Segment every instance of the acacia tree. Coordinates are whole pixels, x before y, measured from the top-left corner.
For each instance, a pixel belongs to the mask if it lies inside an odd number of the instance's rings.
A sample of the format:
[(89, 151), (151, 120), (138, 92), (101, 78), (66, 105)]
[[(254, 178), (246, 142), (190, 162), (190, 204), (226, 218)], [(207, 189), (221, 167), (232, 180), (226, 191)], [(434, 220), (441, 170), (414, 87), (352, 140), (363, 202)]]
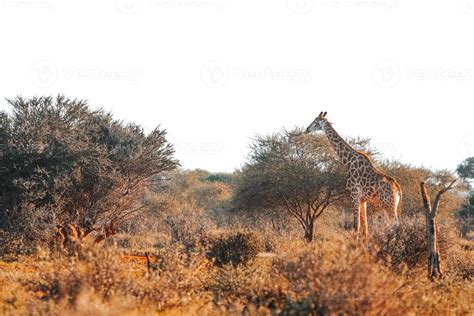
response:
[(157, 128), (147, 135), (140, 126), (133, 124), (125, 124), (112, 118), (111, 114), (98, 110), (91, 110), (85, 101), (73, 100), (60, 96), (55, 98), (49, 97), (37, 97), (30, 99), (16, 98), (8, 101), (12, 108), (11, 114), (1, 113), (0, 140), (0, 226), (5, 230), (20, 230), (30, 235), (30, 239), (36, 239), (41, 232), (50, 230), (57, 224), (73, 224), (88, 233), (96, 230), (101, 235), (111, 234), (125, 221), (129, 219), (143, 207), (140, 198), (149, 183), (149, 179), (166, 171), (175, 169), (179, 163), (173, 158), (174, 149), (166, 140), (166, 131)]
[(310, 243), (313, 239), (315, 221), (331, 203), (341, 200), (345, 195), (345, 172), (337, 161), (328, 141), (323, 135), (302, 134), (301, 130), (297, 129), (290, 132), (286, 131), (268, 136), (257, 136), (252, 145), (248, 162), (237, 175), (235, 185), (234, 206), (240, 209), (255, 211), (286, 211), (294, 217), (301, 225), (304, 231), (304, 239)]

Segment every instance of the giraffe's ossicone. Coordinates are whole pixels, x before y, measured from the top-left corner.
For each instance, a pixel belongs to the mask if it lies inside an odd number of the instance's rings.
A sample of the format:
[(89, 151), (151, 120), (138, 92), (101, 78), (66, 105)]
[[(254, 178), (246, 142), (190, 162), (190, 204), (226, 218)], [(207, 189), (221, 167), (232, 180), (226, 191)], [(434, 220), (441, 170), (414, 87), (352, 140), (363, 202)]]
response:
[(402, 191), (400, 186), (395, 179), (383, 173), (366, 153), (356, 150), (341, 137), (326, 118), (327, 112), (321, 112), (306, 130), (306, 132), (319, 131), (324, 131), (336, 153), (340, 158), (342, 163), (347, 167), (349, 175), (347, 182), (347, 188), (350, 194), (353, 205), (354, 227), (358, 237), (361, 229), (365, 240), (367, 240), (368, 227), (367, 226), (367, 204), (380, 206), (398, 221), (398, 209), (402, 199)]

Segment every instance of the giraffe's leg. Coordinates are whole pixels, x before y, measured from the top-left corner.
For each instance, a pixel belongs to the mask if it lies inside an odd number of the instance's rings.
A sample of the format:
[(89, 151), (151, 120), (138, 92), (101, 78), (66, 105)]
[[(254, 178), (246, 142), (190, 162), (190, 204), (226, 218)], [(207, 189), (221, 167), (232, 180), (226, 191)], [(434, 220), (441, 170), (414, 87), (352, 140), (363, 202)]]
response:
[(400, 203), (401, 198), (401, 194), (398, 192), (395, 194), (393, 206), (393, 211), (394, 217), (397, 223), (398, 222), (399, 222), (398, 212), (398, 208)]
[(395, 220), (395, 222), (399, 222), (398, 213), (398, 209), (401, 202), (401, 198), (402, 194), (400, 189), (391, 184), (385, 184), (382, 190), (382, 202), (384, 209), (388, 212), (388, 216), (389, 216), (391, 220)]
[(347, 185), (347, 189), (351, 192), (350, 194), (353, 207), (352, 212), (353, 210), (353, 225), (357, 240), (359, 239), (360, 231), (360, 210), (361, 192), (360, 188), (354, 185), (349, 181), (348, 181)]
[(361, 226), (363, 239), (366, 244), (368, 244), (368, 232), (367, 213), (367, 202), (362, 202), (361, 200), (359, 208), (360, 218), (360, 224)]
[(387, 194), (388, 196), (384, 201), (383, 199), (382, 205), (384, 209), (385, 219), (386, 223), (399, 223), (398, 208), (401, 200), (400, 195), (398, 192), (391, 192)]
[(360, 234), (361, 223), (360, 218), (360, 203), (358, 198), (357, 201), (358, 202), (354, 202), (353, 213), (353, 220), (354, 230), (356, 234), (356, 238), (358, 241)]

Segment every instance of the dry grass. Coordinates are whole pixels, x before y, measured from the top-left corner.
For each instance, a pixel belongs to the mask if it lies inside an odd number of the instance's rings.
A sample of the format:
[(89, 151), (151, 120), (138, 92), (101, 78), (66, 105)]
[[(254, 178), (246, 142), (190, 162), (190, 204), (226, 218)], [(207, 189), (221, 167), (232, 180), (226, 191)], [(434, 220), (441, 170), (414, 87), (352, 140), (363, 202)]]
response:
[[(217, 266), (208, 260), (204, 248), (191, 251), (159, 235), (142, 237), (122, 235), (100, 248), (85, 252), (83, 259), (54, 255), (48, 251), (40, 251), (35, 255), (17, 257), (15, 261), (0, 263), (0, 315), (132, 315), (155, 314), (171, 315), (270, 314), (362, 314), (366, 315), (393, 314), (469, 314), (474, 311), (472, 270), (473, 244), (456, 236), (450, 236), (451, 247), (446, 248), (445, 257), (446, 278), (438, 282), (428, 282), (422, 263), (395, 265), (377, 257), (377, 251), (368, 252), (335, 225), (322, 229), (327, 235), (308, 245), (298, 235), (293, 238), (274, 236), (275, 252), (270, 255), (257, 256), (246, 264)], [(404, 249), (391, 250), (395, 254), (414, 255), (408, 260), (425, 260), (416, 252), (410, 252), (411, 246), (400, 242), (391, 246)], [(148, 271), (143, 257), (144, 251), (151, 251), (154, 268)], [(398, 232), (400, 240), (406, 240), (403, 234), (414, 235), (416, 225), (412, 222), (413, 226)], [(386, 236), (391, 237), (394, 231), (388, 230)]]
[[(349, 314), (362, 315), (394, 315), (409, 314), (466, 315), (474, 313), (474, 242), (462, 237), (452, 220), (440, 223), (440, 238), (445, 278), (431, 283), (426, 276), (426, 265), (424, 218), (404, 218), (401, 225), (386, 223), (372, 218), (370, 224), (371, 247), (369, 251), (357, 242), (349, 228), (350, 216), (341, 211), (329, 210), (317, 222), (314, 241), (309, 245), (303, 240), (300, 227), (282, 218), (281, 223), (271, 222), (266, 219), (252, 220), (231, 216), (219, 225), (201, 212), (187, 214), (187, 219), (196, 222), (166, 230), (150, 233), (143, 231), (117, 234), (94, 249), (85, 249), (81, 255), (69, 257), (45, 249), (15, 252), (15, 247), (10, 247), (0, 258), (0, 315), (220, 315), (224, 314), (265, 315)], [(145, 251), (151, 255), (151, 265), (147, 267)], [(222, 259), (233, 258), (216, 264), (216, 256)], [(257, 251), (267, 251), (256, 255)]]

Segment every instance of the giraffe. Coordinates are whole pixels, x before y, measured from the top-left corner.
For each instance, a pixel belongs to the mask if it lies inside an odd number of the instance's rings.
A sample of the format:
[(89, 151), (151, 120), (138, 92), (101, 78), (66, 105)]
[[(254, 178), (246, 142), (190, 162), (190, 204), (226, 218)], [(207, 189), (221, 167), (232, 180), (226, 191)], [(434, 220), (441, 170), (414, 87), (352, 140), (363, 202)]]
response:
[(357, 238), (359, 240), (361, 228), (364, 242), (368, 243), (367, 204), (380, 206), (398, 221), (398, 215), (397, 210), (402, 198), (402, 191), (400, 186), (394, 178), (386, 175), (380, 170), (366, 153), (356, 150), (341, 137), (326, 118), (327, 112), (321, 112), (305, 131), (308, 133), (314, 131), (324, 131), (333, 148), (343, 164), (347, 167), (349, 174), (346, 187), (350, 193), (351, 200), (353, 204), (354, 227)]

